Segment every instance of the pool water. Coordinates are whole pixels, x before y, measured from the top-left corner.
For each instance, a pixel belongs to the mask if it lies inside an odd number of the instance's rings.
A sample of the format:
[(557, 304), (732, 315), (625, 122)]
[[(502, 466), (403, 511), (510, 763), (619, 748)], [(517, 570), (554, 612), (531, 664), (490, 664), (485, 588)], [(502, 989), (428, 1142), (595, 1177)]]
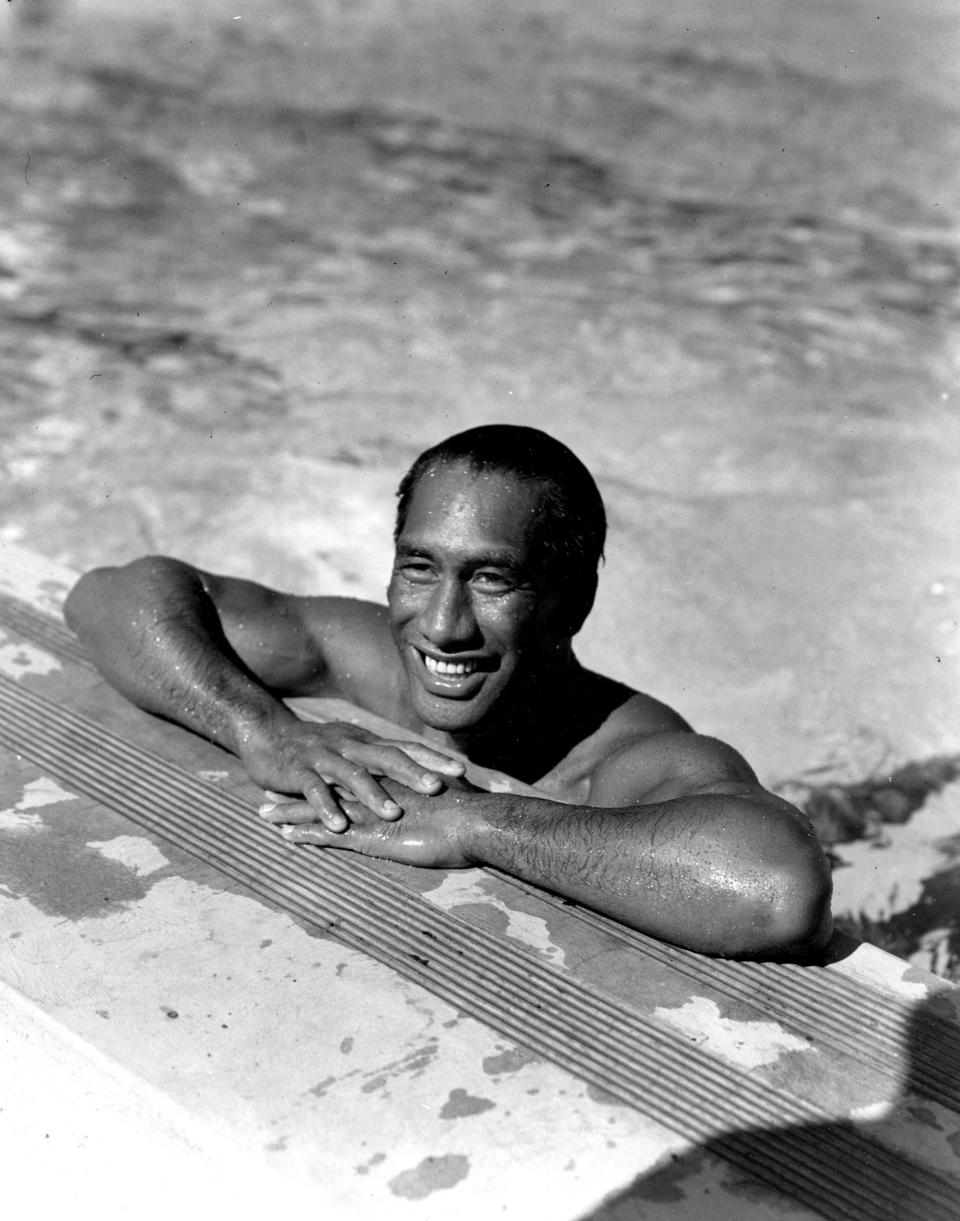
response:
[(838, 907), (852, 928), (925, 966), (959, 975), (960, 729), (960, 420), (958, 412), (960, 13), (945, 1), (828, 5), (781, 0), (629, 5), (450, 0), (277, 0), (275, 4), (25, 0), (0, 7), (0, 44), (10, 85), (0, 111), (0, 379), (0, 541), (19, 541), (81, 567), (159, 550), (293, 589), (383, 596), (395, 483), (415, 453), (447, 432), (493, 419), (540, 425), (571, 444), (599, 477), (612, 526), (598, 607), (580, 642), (583, 659), (673, 703), (698, 727), (740, 747), (768, 783), (807, 806), (836, 859)]

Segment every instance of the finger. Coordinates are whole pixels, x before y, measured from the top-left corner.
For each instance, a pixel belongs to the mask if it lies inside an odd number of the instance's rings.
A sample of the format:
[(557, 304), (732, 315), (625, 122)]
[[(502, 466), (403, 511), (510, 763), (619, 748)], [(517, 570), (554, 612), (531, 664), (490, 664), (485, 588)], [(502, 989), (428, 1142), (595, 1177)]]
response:
[(293, 797), (288, 794), (279, 793), (268, 789), (263, 789), (265, 802), (275, 805), (297, 801), (299, 798)]
[(263, 820), (276, 825), (288, 824), (313, 823), (317, 821), (317, 812), (307, 801), (301, 800), (292, 801), (286, 798), (282, 803), (265, 802), (258, 809), (258, 814)]
[(376, 826), (364, 827), (352, 827), (342, 833), (332, 833), (326, 828), (315, 823), (310, 825), (282, 825), (279, 832), (286, 841), (295, 844), (307, 844), (320, 847), (350, 850), (365, 855), (382, 855), (386, 829), (381, 821)]
[(334, 774), (331, 778), (339, 788), (343, 789), (347, 799), (360, 803), (379, 818), (390, 821), (400, 817), (403, 809), (381, 783), (362, 762), (345, 758), (338, 761), (338, 767), (328, 769)]
[(466, 766), (462, 760), (456, 759), (435, 750), (427, 745), (414, 742), (396, 743), (399, 748), (417, 763), (426, 768), (445, 776), (459, 776), (465, 774)]
[(363, 765), (366, 769), (396, 781), (418, 792), (432, 794), (443, 788), (443, 779), (435, 770), (427, 770), (400, 746), (389, 745), (382, 742), (372, 743), (354, 742), (343, 749), (344, 757)]
[(349, 850), (364, 856), (395, 860), (407, 864), (432, 866), (443, 864), (445, 860), (419, 836), (410, 837), (399, 834), (397, 828), (403, 824), (389, 824), (379, 821), (374, 825), (363, 827), (352, 827), (342, 834), (333, 834), (317, 824), (306, 826), (282, 826), (279, 831), (286, 841), (294, 845), (305, 844), (327, 849)]
[(320, 821), (328, 830), (337, 833), (344, 831), (348, 825), (348, 821), (328, 783), (314, 774), (310, 774), (303, 784), (303, 796), (314, 812), (314, 822), (318, 816)]
[[(441, 776), (459, 776), (465, 773), (466, 763), (422, 742), (381, 738), (356, 726), (341, 726), (346, 731), (337, 748), (343, 758), (362, 763), (375, 773), (387, 775), (419, 791), (434, 792), (442, 785)], [(424, 773), (418, 770), (423, 768), (429, 769)], [(415, 766), (411, 770), (409, 759)]]
[(320, 847), (333, 847), (340, 846), (347, 847), (346, 837), (349, 833), (332, 833), (321, 826), (315, 824), (310, 826), (290, 825), (281, 825), (280, 830), (282, 837), (290, 843), (299, 844), (310, 844)]
[[(340, 753), (349, 758), (354, 758), (351, 748), (366, 746), (376, 749), (391, 748), (400, 751), (422, 767), (441, 775), (463, 775), (467, 769), (465, 761), (452, 757), (447, 753), (431, 746), (426, 742), (404, 739), (400, 740), (382, 738), (357, 726), (350, 725), (341, 727), (348, 732), (344, 735), (347, 739), (340, 747)], [(407, 782), (405, 777), (398, 776), (403, 782)]]

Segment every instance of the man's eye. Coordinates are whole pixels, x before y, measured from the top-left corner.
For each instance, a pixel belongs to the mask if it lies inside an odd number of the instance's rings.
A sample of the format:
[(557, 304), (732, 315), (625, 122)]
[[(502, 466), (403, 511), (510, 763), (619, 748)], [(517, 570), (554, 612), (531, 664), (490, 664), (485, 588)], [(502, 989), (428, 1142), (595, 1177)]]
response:
[(492, 592), (504, 592), (514, 588), (516, 583), (512, 577), (505, 573), (493, 571), (479, 571), (472, 576), (473, 584), (482, 590)]
[(399, 566), (399, 571), (405, 579), (415, 582), (422, 582), (429, 581), (433, 575), (433, 571), (432, 566), (424, 562), (414, 561), (407, 561)]

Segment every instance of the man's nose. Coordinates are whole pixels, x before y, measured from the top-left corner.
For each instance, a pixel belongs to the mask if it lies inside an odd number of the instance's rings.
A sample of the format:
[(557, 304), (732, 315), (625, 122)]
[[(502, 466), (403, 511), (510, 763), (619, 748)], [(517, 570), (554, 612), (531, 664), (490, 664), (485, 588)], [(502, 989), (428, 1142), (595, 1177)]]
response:
[(477, 628), (468, 592), (457, 579), (443, 579), (434, 587), (422, 621), (422, 630), (426, 638), (437, 647), (449, 650), (455, 647), (463, 647), (473, 641)]

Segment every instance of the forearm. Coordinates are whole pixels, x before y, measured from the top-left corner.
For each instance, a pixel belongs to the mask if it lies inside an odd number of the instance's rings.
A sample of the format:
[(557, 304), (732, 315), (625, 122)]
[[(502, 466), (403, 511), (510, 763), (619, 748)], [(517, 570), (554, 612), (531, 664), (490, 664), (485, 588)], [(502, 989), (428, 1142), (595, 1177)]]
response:
[(108, 681), (138, 706), (191, 728), (240, 755), (249, 738), (276, 720), (293, 719), (293, 715), (244, 669), (229, 647), (199, 575), (185, 563), (154, 556), (121, 569), (100, 569), (85, 575), (72, 590), (65, 606), (66, 621), (83, 641), (97, 667)]
[(760, 797), (693, 796), (653, 805), (616, 809), (579, 807), (525, 797), (486, 795), (471, 798), (470, 853), (476, 863), (496, 868), (575, 901), (658, 938), (702, 952), (729, 955), (790, 954), (819, 947), (829, 935), (829, 870), (815, 839), (765, 794)]

